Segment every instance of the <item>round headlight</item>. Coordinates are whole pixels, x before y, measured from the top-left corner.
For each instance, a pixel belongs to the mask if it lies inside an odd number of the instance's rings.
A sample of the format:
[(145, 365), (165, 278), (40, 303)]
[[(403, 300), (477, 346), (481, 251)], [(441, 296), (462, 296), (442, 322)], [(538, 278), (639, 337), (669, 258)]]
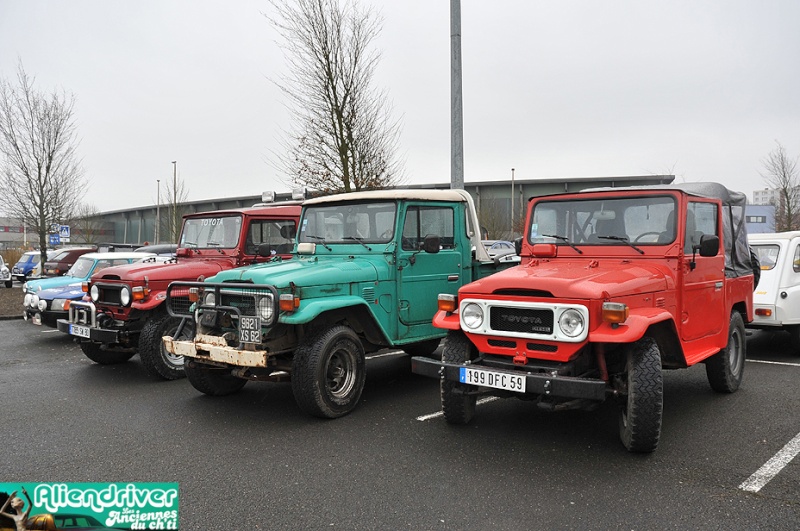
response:
[(211, 291), (204, 293), (204, 300), (203, 304), (207, 306), (215, 306), (216, 302), (215, 296), (215, 292)]
[(583, 332), (585, 325), (583, 317), (577, 310), (569, 309), (562, 313), (559, 319), (559, 327), (564, 334), (569, 337), (577, 337)]
[(99, 300), (99, 289), (96, 285), (92, 285), (89, 292), (90, 294), (91, 299), (95, 302)]
[(45, 311), (47, 307), (47, 301), (45, 300), (39, 300), (37, 306), (40, 312), (41, 311)]
[(23, 305), (26, 307), (30, 306), (32, 295), (28, 293), (24, 294)]
[(131, 301), (131, 292), (129, 286), (124, 286), (120, 292), (120, 301), (123, 306), (128, 306)]
[(472, 303), (467, 303), (461, 311), (461, 316), (462, 320), (467, 327), (471, 329), (476, 329), (482, 325), (484, 317), (482, 308), (478, 304)]
[(272, 320), (274, 308), (273, 307), (273, 300), (271, 296), (267, 296), (259, 299), (258, 304), (258, 312), (260, 316), (263, 320), (268, 322)]

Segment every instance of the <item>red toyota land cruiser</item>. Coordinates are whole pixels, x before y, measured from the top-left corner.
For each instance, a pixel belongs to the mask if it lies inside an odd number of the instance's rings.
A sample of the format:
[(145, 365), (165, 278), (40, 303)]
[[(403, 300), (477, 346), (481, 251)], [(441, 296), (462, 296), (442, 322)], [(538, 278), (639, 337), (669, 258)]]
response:
[(619, 403), (619, 433), (624, 446), (631, 452), (651, 452), (657, 448), (662, 426), (663, 370), (685, 368), (704, 362), (710, 386), (717, 392), (734, 393), (742, 381), (746, 350), (744, 323), (752, 320), (753, 270), (744, 226), (746, 196), (715, 183), (693, 183), (673, 186), (604, 189), (534, 198), (529, 202), (525, 238), (518, 243), (521, 265), (461, 287), (457, 296), (441, 295), (434, 325), (448, 330), (441, 362), (416, 356), (411, 363), (414, 372), (441, 379), (441, 397), (444, 416), (450, 424), (467, 424), (473, 416), (477, 397), (487, 395), (535, 400), (542, 408), (553, 410), (593, 407), (611, 397)]
[[(301, 208), (300, 202), (280, 202), (269, 205), (185, 215), (175, 259), (164, 262), (153, 260), (127, 265), (106, 268), (92, 276), (83, 288), (91, 296), (89, 301), (71, 303), (68, 318), (57, 320), (58, 330), (74, 336), (84, 354), (98, 364), (114, 364), (126, 361), (138, 352), (143, 365), (151, 375), (170, 380), (185, 377), (183, 357), (171, 354), (164, 349), (161, 337), (173, 335), (182, 320), (168, 314), (165, 304), (167, 288), (172, 281), (201, 281), (224, 270), (269, 261), (276, 256), (290, 258)], [(191, 326), (182, 327), (185, 335), (194, 335)]]

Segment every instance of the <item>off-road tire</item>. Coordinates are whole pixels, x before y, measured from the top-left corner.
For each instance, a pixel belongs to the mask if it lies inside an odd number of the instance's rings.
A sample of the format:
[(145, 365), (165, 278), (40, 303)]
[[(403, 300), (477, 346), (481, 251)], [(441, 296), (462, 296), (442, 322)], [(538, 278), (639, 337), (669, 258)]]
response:
[(429, 340), (402, 346), (402, 350), (411, 356), (432, 357), (434, 353), (439, 347), (440, 343), (439, 338), (434, 340)]
[[(160, 314), (153, 317), (146, 322), (141, 332), (138, 344), (138, 349), (141, 360), (148, 373), (154, 377), (169, 380), (173, 380), (185, 377), (183, 357), (170, 354), (165, 348), (162, 340), (162, 336), (174, 336), (181, 319), (164, 314)], [(189, 338), (193, 336), (192, 324), (187, 322), (182, 331), (181, 338)]]
[(730, 316), (728, 342), (726, 347), (705, 361), (707, 377), (710, 385), (713, 390), (720, 393), (734, 393), (739, 387), (742, 380), (746, 355), (746, 340), (744, 323), (740, 313), (734, 310)]
[(9, 280), (5, 281), (5, 287), (8, 288), (12, 288), (13, 284), (13, 282), (12, 280)]
[(621, 441), (628, 451), (644, 453), (654, 451), (658, 445), (661, 431), (663, 412), (663, 378), (660, 353), (656, 340), (646, 337), (626, 347), (626, 372), (623, 379), (625, 390), (619, 414), (619, 430)]
[(122, 363), (127, 361), (136, 354), (133, 352), (112, 350), (106, 350), (102, 349), (102, 344), (88, 341), (82, 341), (79, 345), (83, 353), (91, 360), (96, 363), (103, 365), (109, 365)]
[(297, 403), (301, 410), (311, 415), (323, 418), (335, 418), (343, 416), (352, 411), (357, 405), (363, 390), (366, 374), (365, 354), (360, 340), (353, 330), (346, 326), (337, 325), (304, 339), (295, 351), (293, 359), (291, 380), (293, 394)]
[[(465, 394), (469, 391), (474, 391), (477, 387), (446, 380), (441, 380), (440, 386), (442, 409), (445, 420), (450, 424), (464, 425), (469, 423), (475, 414), (476, 394)], [(474, 359), (477, 355), (477, 349), (461, 331), (449, 331), (444, 340), (442, 352), (442, 361), (447, 363), (462, 364), (468, 360)]]
[(184, 372), (191, 385), (197, 390), (209, 396), (225, 396), (238, 392), (244, 387), (248, 380), (236, 377), (230, 374), (230, 369), (220, 368), (192, 361), (193, 362), (184, 364)]

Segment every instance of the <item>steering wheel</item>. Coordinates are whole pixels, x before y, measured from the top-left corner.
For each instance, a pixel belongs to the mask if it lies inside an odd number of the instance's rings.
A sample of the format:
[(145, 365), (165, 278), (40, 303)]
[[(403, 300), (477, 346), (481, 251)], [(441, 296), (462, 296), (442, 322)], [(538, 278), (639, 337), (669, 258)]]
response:
[(652, 241), (657, 242), (658, 238), (662, 234), (659, 232), (645, 232), (636, 237), (633, 242), (635, 243), (640, 241), (643, 237), (648, 236), (656, 236), (656, 239)]

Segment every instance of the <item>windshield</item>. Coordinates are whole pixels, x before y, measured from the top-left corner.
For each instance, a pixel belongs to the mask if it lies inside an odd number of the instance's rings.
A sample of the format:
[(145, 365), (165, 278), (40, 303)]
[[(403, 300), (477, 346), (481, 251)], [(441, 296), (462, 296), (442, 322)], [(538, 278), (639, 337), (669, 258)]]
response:
[(242, 219), (240, 215), (228, 215), (226, 216), (216, 216), (186, 219), (180, 239), (180, 247), (203, 248), (234, 248), (238, 246), (241, 229)]
[(392, 240), (394, 234), (396, 207), (395, 202), (373, 202), (353, 203), (349, 202), (329, 205), (311, 206), (304, 209), (300, 231), (299, 242), (350, 243), (357, 241), (373, 243), (386, 243)]
[(676, 202), (672, 196), (657, 196), (635, 197), (627, 196), (623, 198), (573, 200), (565, 201), (545, 201), (537, 203), (534, 208), (528, 235), (530, 243), (555, 243), (559, 245), (577, 244), (602, 245), (625, 245), (623, 241), (644, 245), (649, 244), (663, 245), (673, 242), (676, 236), (675, 221)]
[(91, 270), (94, 263), (94, 259), (79, 257), (77, 260), (67, 272), (66, 275), (81, 278), (86, 276)]

